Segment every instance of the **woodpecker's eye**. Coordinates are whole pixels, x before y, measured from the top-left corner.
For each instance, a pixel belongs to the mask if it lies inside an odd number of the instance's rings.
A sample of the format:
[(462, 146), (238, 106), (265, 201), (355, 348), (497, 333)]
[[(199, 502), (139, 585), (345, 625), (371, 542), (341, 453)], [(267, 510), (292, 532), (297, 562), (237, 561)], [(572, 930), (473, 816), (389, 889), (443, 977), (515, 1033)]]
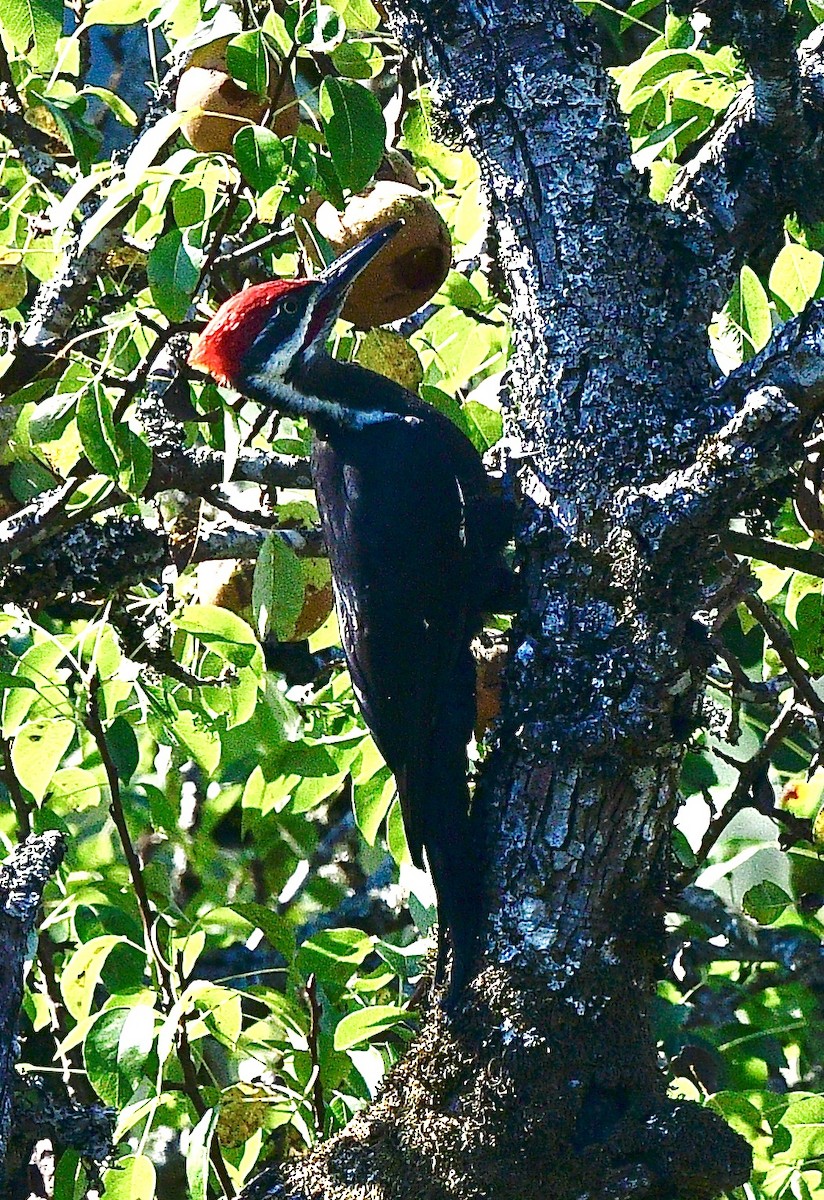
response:
[(291, 314), (295, 314), (298, 309), (297, 303), (295, 301), (287, 300), (283, 302), (283, 309), (285, 313)]

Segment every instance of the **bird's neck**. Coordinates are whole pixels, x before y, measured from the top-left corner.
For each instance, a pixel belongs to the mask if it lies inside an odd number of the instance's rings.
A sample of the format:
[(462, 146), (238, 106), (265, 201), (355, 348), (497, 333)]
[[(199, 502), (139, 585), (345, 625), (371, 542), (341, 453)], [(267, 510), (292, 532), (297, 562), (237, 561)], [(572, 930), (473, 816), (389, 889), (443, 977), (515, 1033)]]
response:
[(337, 430), (356, 430), (388, 420), (417, 416), (421, 402), (398, 384), (355, 363), (340, 362), (321, 352), (309, 358), (301, 358), (288, 372), (282, 385), (290, 391), (295, 410), (299, 410), (321, 434), (333, 433)]

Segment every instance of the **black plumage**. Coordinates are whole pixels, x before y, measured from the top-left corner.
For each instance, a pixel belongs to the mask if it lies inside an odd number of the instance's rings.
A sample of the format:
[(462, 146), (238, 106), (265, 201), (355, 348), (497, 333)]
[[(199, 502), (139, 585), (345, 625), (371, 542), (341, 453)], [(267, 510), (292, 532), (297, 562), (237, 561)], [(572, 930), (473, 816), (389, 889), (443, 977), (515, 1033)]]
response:
[(477, 920), (481, 909), (478, 833), (468, 811), (467, 748), (475, 722), (475, 666), (469, 643), (480, 627), (491, 581), (498, 577), (505, 530), (502, 507), (493, 494), (475, 447), (447, 418), (402, 389), (357, 367), (326, 362), (323, 392), (344, 403), (359, 389), (380, 390), (387, 419), (352, 430), (320, 420), (312, 458), (312, 473), (331, 564), (342, 641), (353, 684), (366, 723), (395, 777), (412, 860), (421, 868), (426, 850), (438, 900), (441, 929), (438, 976), (442, 976), (447, 934), (453, 953), (451, 992), (457, 994), (470, 972)]

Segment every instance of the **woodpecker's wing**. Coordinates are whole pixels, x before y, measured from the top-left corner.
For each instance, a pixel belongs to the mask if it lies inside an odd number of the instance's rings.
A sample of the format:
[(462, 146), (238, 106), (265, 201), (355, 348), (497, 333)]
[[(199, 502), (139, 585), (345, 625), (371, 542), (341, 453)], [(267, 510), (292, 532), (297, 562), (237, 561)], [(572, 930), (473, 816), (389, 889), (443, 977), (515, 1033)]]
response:
[[(422, 864), (422, 850), (452, 836), (467, 813), (466, 748), (474, 722), (474, 673), (467, 671), (465, 657), (477, 621), (475, 569), (466, 525), (472, 518), (456, 473), (450, 438), (439, 421), (399, 416), (358, 430), (340, 431), (315, 444), (313, 475), (332, 567), (342, 639), (355, 690), (367, 725), (396, 777), (412, 859)], [(462, 779), (464, 785), (444, 792), (437, 784), (439, 775)]]

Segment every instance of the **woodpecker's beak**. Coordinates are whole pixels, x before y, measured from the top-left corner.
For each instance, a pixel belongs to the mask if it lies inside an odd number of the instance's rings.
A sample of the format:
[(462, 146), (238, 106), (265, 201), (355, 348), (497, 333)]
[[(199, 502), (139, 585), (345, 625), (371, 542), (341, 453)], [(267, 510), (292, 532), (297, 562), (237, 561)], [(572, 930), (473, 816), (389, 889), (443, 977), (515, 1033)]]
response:
[(323, 286), (321, 295), (324, 301), (330, 300), (342, 304), (347, 292), (357, 278), (378, 255), (386, 244), (396, 236), (405, 223), (401, 220), (397, 220), (366, 237), (325, 268), (318, 278)]

